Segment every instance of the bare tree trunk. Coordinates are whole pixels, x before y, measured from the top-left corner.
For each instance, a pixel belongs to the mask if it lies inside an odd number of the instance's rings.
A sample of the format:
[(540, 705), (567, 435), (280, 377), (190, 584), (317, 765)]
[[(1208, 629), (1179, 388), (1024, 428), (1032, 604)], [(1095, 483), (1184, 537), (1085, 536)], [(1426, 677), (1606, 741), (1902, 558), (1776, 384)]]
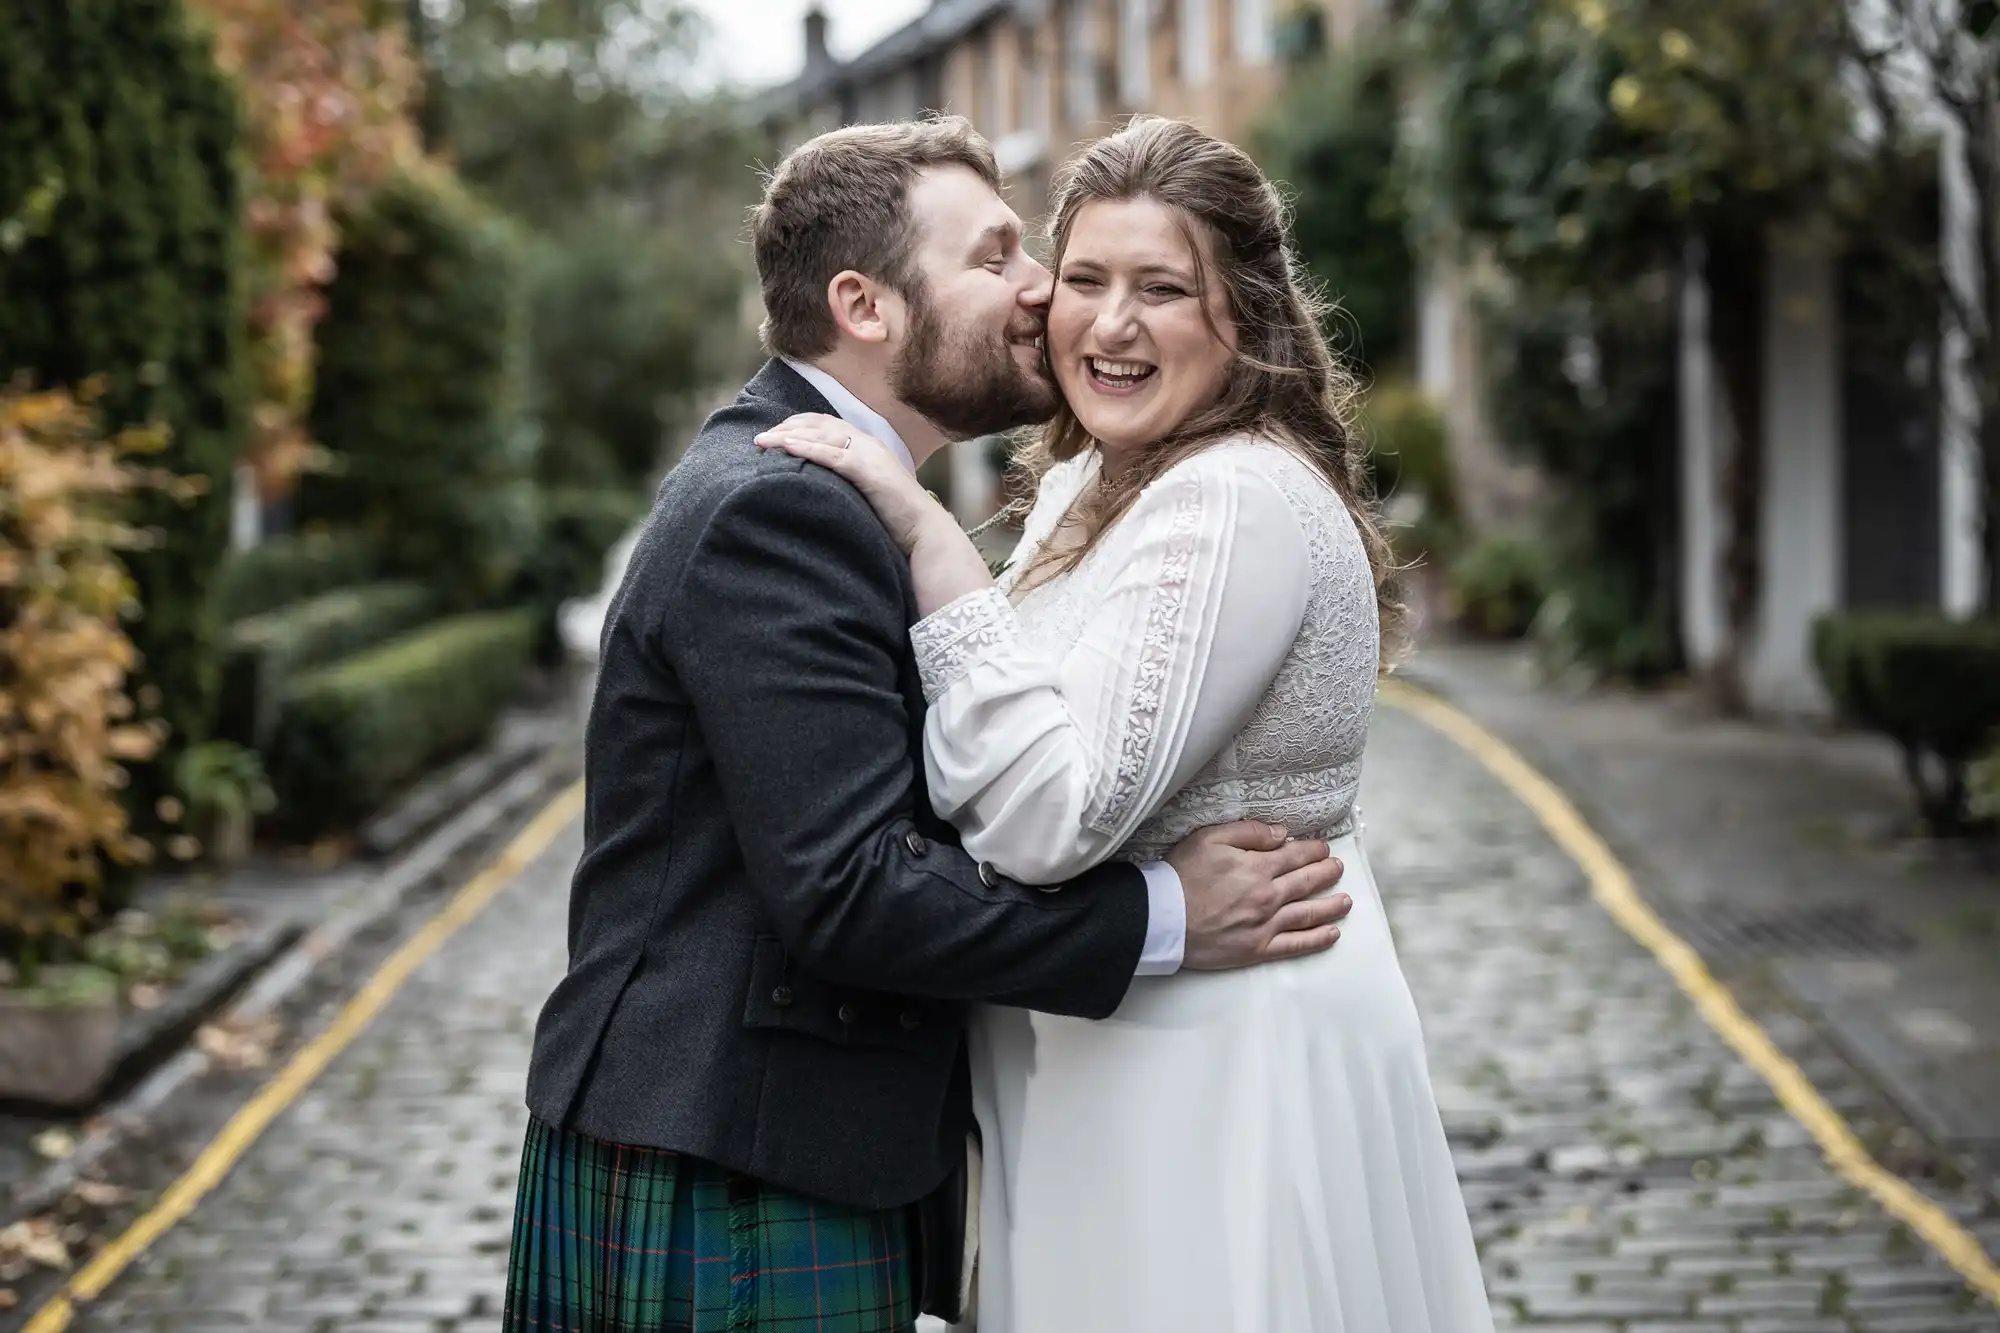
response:
[(431, 45), (431, 24), (424, 11), (422, 0), (406, 0), (405, 13), (409, 49), (422, 72), (420, 102), (416, 119), (420, 142), (426, 152), (435, 154), (446, 150), (449, 136), (447, 90), (444, 79), (436, 66)]
[(1707, 280), (1711, 301), (1710, 333), (1733, 435), (1733, 446), (1725, 452), (1721, 481), (1727, 526), (1723, 558), (1725, 641), (1707, 680), (1713, 701), (1725, 714), (1747, 714), (1746, 658), (1755, 634), (1761, 595), (1761, 539), (1766, 447), (1764, 402), (1765, 398), (1766, 250), (1763, 236), (1721, 229), (1707, 238)]
[(1995, 126), (1995, 105), (1988, 97), (1962, 115), (1980, 272), (1978, 289), (1980, 305), (1976, 327), (1967, 329), (1970, 359), (1975, 371), (1980, 415), (1978, 435), (1981, 491), (1981, 548), (1984, 586), (1981, 607), (1989, 613), (2000, 609), (2000, 337), (1995, 337), (1994, 322), (2000, 318), (2000, 197), (2000, 126)]

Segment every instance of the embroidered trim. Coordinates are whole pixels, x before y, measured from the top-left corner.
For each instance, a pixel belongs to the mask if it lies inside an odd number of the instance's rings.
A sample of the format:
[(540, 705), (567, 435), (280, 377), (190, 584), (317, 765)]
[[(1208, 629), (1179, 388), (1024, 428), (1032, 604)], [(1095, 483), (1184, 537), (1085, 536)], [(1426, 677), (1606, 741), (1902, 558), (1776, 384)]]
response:
[(910, 633), (925, 698), (931, 703), (965, 675), (986, 651), (1012, 638), (1016, 627), (1013, 607), (996, 587), (987, 587), (966, 595), (946, 605), (912, 626)]
[(1188, 604), (1188, 585), (1204, 502), (1202, 480), (1196, 475), (1179, 482), (1180, 492), (1171, 516), (1165, 554), (1157, 584), (1150, 595), (1139, 660), (1116, 772), (1110, 794), (1089, 825), (1095, 832), (1112, 833), (1138, 796), (1141, 781), (1157, 743), (1159, 714), (1163, 705), (1173, 649)]

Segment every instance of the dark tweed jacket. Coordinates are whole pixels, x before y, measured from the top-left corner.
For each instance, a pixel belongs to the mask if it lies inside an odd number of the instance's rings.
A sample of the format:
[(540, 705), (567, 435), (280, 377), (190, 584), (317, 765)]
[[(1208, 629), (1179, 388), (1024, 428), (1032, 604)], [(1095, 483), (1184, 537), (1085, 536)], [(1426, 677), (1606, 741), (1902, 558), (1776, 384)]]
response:
[(1094, 1018), (1112, 1012), (1130, 984), (1146, 932), (1147, 896), (1137, 869), (1109, 864), (1050, 891), (1018, 885), (974, 863), (930, 808), (918, 756), (925, 707), (907, 634), (916, 614), (908, 567), (860, 495), (835, 474), (752, 444), (753, 435), (798, 411), (832, 411), (800, 376), (774, 361), (707, 424), (662, 487), (606, 621), (587, 735), (585, 849), (571, 887), (568, 972), (539, 1016), (527, 1103), (539, 1118), (601, 1139), (686, 1152), (800, 1193), (873, 1208), (900, 1205), (931, 1191), (961, 1161), (970, 1112), (962, 1040), (963, 1002), (984, 1000)]

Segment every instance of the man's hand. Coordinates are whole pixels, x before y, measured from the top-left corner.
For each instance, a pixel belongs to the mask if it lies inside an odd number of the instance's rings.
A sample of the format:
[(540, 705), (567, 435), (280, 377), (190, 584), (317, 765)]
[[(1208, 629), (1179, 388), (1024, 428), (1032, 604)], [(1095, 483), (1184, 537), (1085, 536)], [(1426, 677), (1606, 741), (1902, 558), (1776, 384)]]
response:
[(1347, 915), (1353, 903), (1346, 893), (1317, 897), (1338, 883), (1345, 866), (1329, 854), (1328, 843), (1319, 840), (1287, 842), (1284, 829), (1257, 821), (1246, 820), (1199, 830), (1178, 844), (1166, 858), (1181, 880), (1186, 901), (1187, 927), (1183, 967), (1196, 970), (1220, 970), (1309, 955), (1331, 948), (1339, 936), (1338, 922)]

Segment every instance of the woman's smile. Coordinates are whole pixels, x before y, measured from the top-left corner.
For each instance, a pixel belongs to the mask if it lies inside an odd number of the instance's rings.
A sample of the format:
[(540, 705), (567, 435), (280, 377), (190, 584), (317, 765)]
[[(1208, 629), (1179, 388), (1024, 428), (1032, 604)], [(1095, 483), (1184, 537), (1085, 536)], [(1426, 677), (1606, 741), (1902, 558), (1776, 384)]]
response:
[(1084, 365), (1086, 379), (1094, 391), (1114, 396), (1129, 397), (1139, 393), (1156, 379), (1158, 371), (1156, 366), (1137, 361), (1096, 357), (1085, 357)]

